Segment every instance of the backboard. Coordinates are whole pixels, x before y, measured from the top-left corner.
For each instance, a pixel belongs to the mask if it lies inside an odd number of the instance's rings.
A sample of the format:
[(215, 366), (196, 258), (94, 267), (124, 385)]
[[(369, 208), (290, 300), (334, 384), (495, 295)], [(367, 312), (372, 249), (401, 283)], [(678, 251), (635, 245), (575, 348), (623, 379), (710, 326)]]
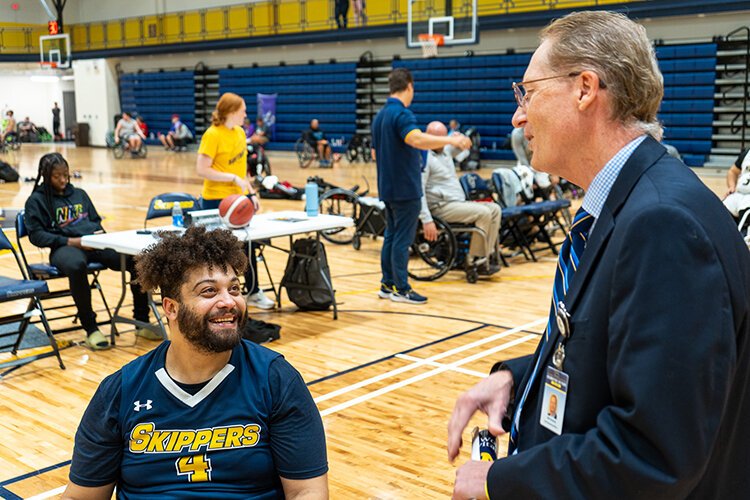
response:
[(40, 62), (43, 67), (54, 69), (58, 68), (61, 69), (69, 68), (71, 63), (71, 59), (70, 38), (69, 34), (60, 34), (56, 35), (44, 35), (39, 37), (40, 45)]
[(475, 44), (479, 42), (479, 36), (477, 14), (477, 0), (408, 0), (407, 25), (407, 48), (419, 48), (423, 46), (418, 35), (442, 35), (444, 46)]

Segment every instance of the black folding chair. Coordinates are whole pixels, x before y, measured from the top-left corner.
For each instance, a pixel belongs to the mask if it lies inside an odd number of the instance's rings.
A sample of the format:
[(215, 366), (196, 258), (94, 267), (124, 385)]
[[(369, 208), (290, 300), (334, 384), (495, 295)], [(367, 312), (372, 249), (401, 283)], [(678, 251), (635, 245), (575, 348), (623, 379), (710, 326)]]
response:
[[(15, 337), (15, 342), (0, 344), (0, 349), (11, 347), (10, 353), (15, 359), (0, 362), (0, 369), (9, 368), (0, 375), (1, 377), (16, 369), (35, 360), (56, 355), (61, 369), (66, 369), (60, 355), (58, 346), (51, 330), (40, 299), (45, 297), (50, 293), (47, 284), (44, 280), (29, 280), (17, 252), (5, 234), (0, 227), (0, 250), (6, 250), (12, 252), (21, 275), (21, 279), (0, 276), (0, 301), (3, 311), (8, 311), (7, 303), (16, 301), (29, 300), (25, 312), (19, 313), (3, 314), (0, 318), (0, 325), (5, 325), (18, 323), (18, 328), (0, 334), (0, 340)], [(37, 315), (41, 318), (38, 322), (42, 324), (52, 350), (48, 352), (41, 352), (28, 356), (17, 357), (18, 352), (28, 328), (32, 322), (31, 318)]]
[(179, 203), (184, 215), (185, 214), (199, 209), (199, 204), (197, 198), (190, 194), (178, 192), (172, 192), (168, 193), (163, 193), (155, 196), (151, 199), (144, 222), (145, 229), (148, 221), (157, 218), (171, 216), (173, 207), (175, 203)]

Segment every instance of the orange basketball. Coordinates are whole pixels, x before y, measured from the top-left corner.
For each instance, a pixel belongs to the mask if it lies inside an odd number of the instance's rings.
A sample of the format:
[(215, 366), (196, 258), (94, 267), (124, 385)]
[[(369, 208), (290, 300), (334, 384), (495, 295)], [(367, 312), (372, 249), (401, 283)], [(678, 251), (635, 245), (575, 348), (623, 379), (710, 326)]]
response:
[(235, 229), (242, 228), (249, 224), (254, 214), (254, 206), (251, 200), (244, 195), (235, 194), (225, 198), (220, 202), (219, 209), (219, 215), (227, 227)]

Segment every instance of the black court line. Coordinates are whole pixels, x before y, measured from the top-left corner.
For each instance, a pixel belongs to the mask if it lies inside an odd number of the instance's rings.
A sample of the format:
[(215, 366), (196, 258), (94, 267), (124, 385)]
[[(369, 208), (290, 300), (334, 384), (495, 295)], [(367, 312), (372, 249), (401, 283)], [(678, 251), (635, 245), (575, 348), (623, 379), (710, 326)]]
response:
[(305, 384), (309, 386), (328, 380), (383, 362), (394, 358), (400, 354), (405, 354), (458, 337), (474, 332), (487, 327), (488, 325), (483, 324), (477, 327), (442, 338), (383, 357), (345, 370), (331, 374), (307, 383)]
[(23, 498), (13, 493), (2, 487), (0, 487), (0, 498), (2, 498), (6, 500), (23, 500)]
[(34, 471), (11, 479), (0, 482), (0, 487), (3, 487), (7, 485), (11, 484), (42, 474), (56, 469), (71, 464), (71, 459), (63, 462)]

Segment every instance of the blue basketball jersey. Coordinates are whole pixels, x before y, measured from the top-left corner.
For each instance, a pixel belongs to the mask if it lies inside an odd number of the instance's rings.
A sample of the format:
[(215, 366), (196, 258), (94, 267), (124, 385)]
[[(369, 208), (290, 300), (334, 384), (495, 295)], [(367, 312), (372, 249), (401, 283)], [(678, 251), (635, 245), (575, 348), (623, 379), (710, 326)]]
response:
[[(95, 462), (90, 449), (105, 454), (106, 447), (97, 447), (95, 441), (120, 440), (121, 457), (117, 479), (118, 498), (252, 498), (267, 499), (284, 497), (279, 475), (293, 480), (320, 476), (326, 472), (325, 442), (319, 413), (299, 374), (276, 352), (244, 341), (233, 352), (227, 365), (196, 393), (191, 395), (171, 379), (165, 369), (165, 358), (169, 342), (122, 368), (119, 389), (118, 425), (111, 437), (105, 435), (90, 437), (84, 427), (90, 418), (87, 411), (77, 435), (71, 478), (76, 484), (95, 486), (96, 479), (86, 475), (86, 468), (75, 460)], [(106, 485), (106, 473), (101, 473), (102, 480)], [(94, 399), (103, 397), (98, 392)]]

